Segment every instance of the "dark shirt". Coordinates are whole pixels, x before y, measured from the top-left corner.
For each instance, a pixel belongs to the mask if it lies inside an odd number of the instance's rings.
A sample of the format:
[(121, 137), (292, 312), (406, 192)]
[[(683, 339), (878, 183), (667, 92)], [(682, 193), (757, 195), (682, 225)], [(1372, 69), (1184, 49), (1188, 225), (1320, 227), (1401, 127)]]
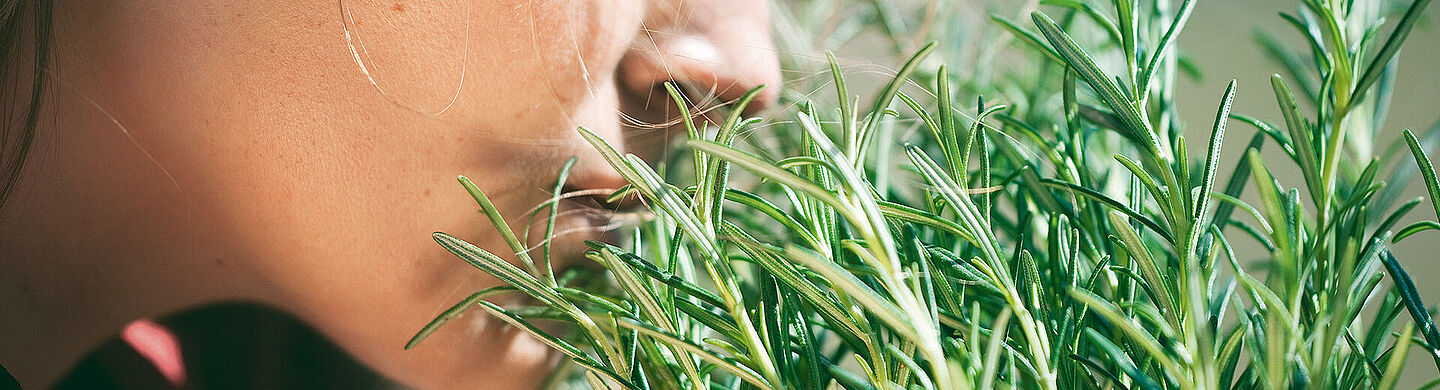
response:
[[(96, 349), (54, 387), (59, 390), (80, 389), (388, 389), (399, 387), (367, 369), (312, 329), (291, 316), (266, 307), (249, 304), (221, 304), (184, 312), (156, 320), (178, 340), (180, 358), (183, 363), (183, 383), (173, 383), (149, 360), (123, 339), (117, 336)], [(18, 388), (18, 383), (7, 387), (7, 374), (0, 378), (0, 389)]]

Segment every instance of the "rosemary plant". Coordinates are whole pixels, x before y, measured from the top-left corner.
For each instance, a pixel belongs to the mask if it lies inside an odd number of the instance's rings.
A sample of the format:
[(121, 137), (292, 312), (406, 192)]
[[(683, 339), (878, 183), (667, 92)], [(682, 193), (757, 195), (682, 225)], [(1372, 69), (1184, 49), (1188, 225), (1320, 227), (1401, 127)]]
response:
[[(503, 257), (440, 232), (433, 236), (444, 248), (507, 284), (475, 293), (436, 319), (411, 341), (412, 346), (448, 320), (476, 307), (556, 348), (575, 363), (557, 374), (557, 387), (586, 383), (594, 389), (906, 389), (1035, 388), (1201, 389), (1394, 388), (1411, 348), (1423, 349), (1440, 370), (1440, 333), (1391, 246), (1440, 229), (1440, 186), (1427, 152), (1440, 138), (1440, 130), (1404, 134), (1404, 145), (1373, 154), (1372, 141), (1380, 132), (1395, 71), (1394, 57), (1430, 1), (1411, 1), (1386, 35), (1386, 1), (1301, 0), (1297, 13), (1281, 15), (1307, 44), (1299, 52), (1265, 41), (1286, 67), (1269, 85), (1283, 118), (1258, 118), (1231, 104), (1240, 85), (1217, 91), (1215, 117), (1206, 129), (1185, 128), (1177, 118), (1176, 79), (1186, 71), (1175, 42), (1197, 2), (1044, 0), (1027, 22), (996, 16), (991, 19), (1029, 62), (1000, 71), (988, 64), (966, 64), (977, 71), (964, 80), (930, 58), (963, 44), (908, 45), (906, 18), (885, 0), (841, 25), (880, 29), (914, 56), (862, 107), (832, 55), (828, 80), (797, 81), (786, 96), (794, 108), (769, 121), (740, 115), (754, 91), (733, 103), (728, 118), (716, 126), (686, 121), (688, 148), (658, 169), (579, 129), (631, 184), (611, 196), (638, 196), (655, 216), (634, 229), (626, 246), (592, 242), (588, 257), (605, 269), (603, 283), (551, 271), (548, 250), (532, 256), (477, 186), (460, 179), (510, 245)], [(1237, 133), (1250, 136), (1244, 159), (1221, 161), (1222, 140)], [(502, 307), (486, 299), (501, 294), (527, 294), (538, 307)], [(1430, 199), (1398, 199), (1417, 172)], [(834, 90), (834, 101), (811, 101), (806, 87), (823, 83)], [(1417, 207), (1437, 210), (1436, 219), (1398, 226)], [(1278, 157), (1301, 173), (1283, 181), (1271, 172)], [(535, 321), (560, 321), (574, 325), (561, 334), (543, 331)], [(814, 12), (801, 3), (787, 17), (801, 21)], [(688, 105), (673, 85), (669, 91), (683, 114)], [(554, 226), (554, 204), (538, 215)], [(961, 104), (985, 93), (1005, 98)], [(1237, 253), (1239, 240), (1262, 250)]]

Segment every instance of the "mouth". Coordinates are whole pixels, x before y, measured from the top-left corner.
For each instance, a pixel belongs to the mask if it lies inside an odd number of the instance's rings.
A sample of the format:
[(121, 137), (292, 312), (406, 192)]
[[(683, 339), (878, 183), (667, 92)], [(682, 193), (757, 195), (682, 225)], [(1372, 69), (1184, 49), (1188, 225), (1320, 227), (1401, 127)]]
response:
[(549, 262), (552, 271), (557, 278), (579, 271), (586, 274), (598, 265), (587, 259), (585, 254), (589, 249), (585, 241), (597, 241), (617, 245), (622, 241), (624, 228), (645, 220), (644, 213), (633, 209), (635, 201), (623, 199), (609, 199), (621, 186), (610, 187), (578, 186), (573, 180), (567, 182), (558, 195), (543, 202), (527, 212), (530, 233), (526, 248), (531, 258), (540, 263)]

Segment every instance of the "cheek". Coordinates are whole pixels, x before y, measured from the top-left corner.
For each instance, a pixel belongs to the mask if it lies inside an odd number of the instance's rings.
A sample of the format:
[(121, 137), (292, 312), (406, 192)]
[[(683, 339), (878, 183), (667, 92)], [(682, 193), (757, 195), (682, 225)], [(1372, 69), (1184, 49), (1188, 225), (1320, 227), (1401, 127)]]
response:
[(503, 1), (443, 0), (395, 4), (357, 3), (342, 7), (347, 47), (370, 83), (386, 98), (402, 108), (456, 123), (473, 125), (500, 120), (515, 120), (530, 116), (556, 115), (573, 119), (577, 114), (570, 108), (605, 92), (621, 56), (638, 29), (644, 7), (636, 0), (571, 0)]
[[(92, 26), (87, 36), (111, 37), (74, 43), (92, 63), (108, 64), (103, 70), (79, 69), (71, 73), (93, 75), (111, 87), (89, 95), (135, 131), (134, 143), (144, 145), (179, 185), (177, 204), (190, 206), (203, 229), (185, 233), (216, 242), (217, 250), (239, 259), (264, 281), (255, 294), (300, 315), (350, 351), (390, 375), (421, 383), (428, 377), (474, 379), (479, 388), (485, 379), (537, 380), (544, 355), (501, 344), (508, 341), (454, 327), (419, 350), (407, 353), (398, 348), (439, 310), (494, 282), (438, 247), (427, 235), (434, 231), (453, 232), (486, 248), (505, 248), (453, 178), (466, 173), (494, 195), (504, 214), (514, 219), (545, 198), (556, 168), (573, 154), (587, 154), (580, 167), (604, 164), (576, 135), (574, 126), (585, 125), (609, 136), (617, 133), (614, 70), (640, 23), (640, 3), (628, 0), (444, 0), (385, 3), (346, 0), (343, 13), (331, 1), (317, 1), (313, 10), (240, 2), (212, 15), (177, 5), (170, 14), (145, 16), (168, 21), (175, 31), (145, 30), (117, 37), (128, 17)], [(97, 120), (97, 136), (119, 137), (107, 121)], [(503, 353), (511, 359), (487, 359)]]
[[(347, 132), (332, 135), (344, 143), (326, 159), (303, 147), (295, 153), (317, 158), (314, 165), (327, 168), (367, 167), (362, 174), (329, 175), (322, 173), (298, 181), (307, 183), (289, 198), (315, 201), (296, 203), (290, 215), (306, 217), (303, 222), (272, 221), (246, 230), (284, 230), (317, 241), (315, 245), (282, 245), (297, 250), (266, 257), (298, 261), (274, 266), (294, 302), (291, 306), (367, 362), (406, 381), (425, 382), (430, 375), (460, 382), (477, 378), (506, 378), (505, 371), (526, 373), (512, 378), (538, 378), (544, 355), (514, 339), (473, 332), (475, 327), (451, 326), (420, 349), (406, 352), (395, 349), (440, 309), (496, 281), (473, 270), (429, 241), (429, 231), (449, 231), (489, 249), (505, 247), (452, 178), (466, 173), (495, 198), (506, 217), (515, 218), (545, 198), (556, 168), (573, 154), (585, 154), (580, 167), (604, 164), (576, 135), (575, 126), (591, 127), (614, 141), (619, 136), (614, 70), (640, 23), (640, 7), (622, 0), (544, 1), (468, 1), (413, 2), (404, 7), (361, 7), (362, 2), (353, 2), (345, 22), (351, 38), (346, 44), (364, 64), (369, 85), (350, 91), (353, 106), (336, 106), (345, 113), (365, 112), (352, 126), (343, 116), (324, 127), (361, 130), (363, 137)], [(266, 171), (285, 172), (286, 163), (277, 163)], [(477, 355), (507, 357), (477, 361)], [(308, 267), (297, 272), (295, 263)]]

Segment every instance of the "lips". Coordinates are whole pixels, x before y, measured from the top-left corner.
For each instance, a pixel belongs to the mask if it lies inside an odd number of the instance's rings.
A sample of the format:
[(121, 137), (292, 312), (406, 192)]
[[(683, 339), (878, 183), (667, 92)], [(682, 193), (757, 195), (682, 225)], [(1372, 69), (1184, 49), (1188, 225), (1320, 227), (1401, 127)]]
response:
[(535, 199), (536, 206), (511, 220), (528, 224), (527, 251), (535, 262), (544, 262), (548, 254), (556, 276), (562, 275), (568, 269), (588, 263), (584, 256), (586, 248), (583, 241), (592, 240), (615, 243), (618, 237), (615, 214), (620, 210), (615, 204), (609, 204), (605, 200), (611, 193), (625, 184), (624, 180), (608, 166), (603, 169), (585, 169), (576, 165), (560, 193), (553, 230), (547, 236), (548, 221), (552, 205), (547, 198)]
[[(622, 176), (612, 167), (602, 162), (591, 163), (590, 160), (576, 164), (572, 169), (564, 186), (564, 192), (569, 193), (580, 191), (608, 190), (612, 191), (620, 188), (628, 184)], [(603, 201), (603, 195), (599, 198)]]

